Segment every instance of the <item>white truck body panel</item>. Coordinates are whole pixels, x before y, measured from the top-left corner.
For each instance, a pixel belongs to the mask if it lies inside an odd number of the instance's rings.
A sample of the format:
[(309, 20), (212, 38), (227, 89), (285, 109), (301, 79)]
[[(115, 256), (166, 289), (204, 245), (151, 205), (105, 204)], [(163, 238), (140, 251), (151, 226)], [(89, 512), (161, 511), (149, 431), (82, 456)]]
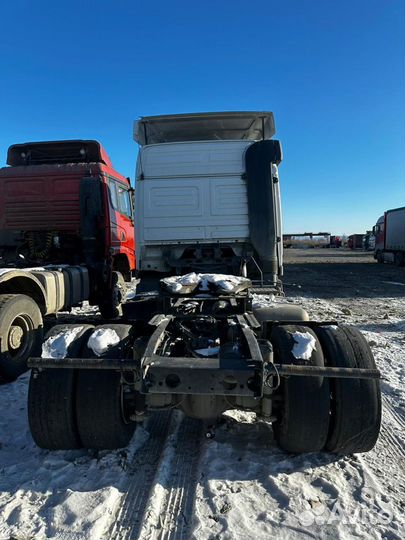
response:
[(405, 251), (405, 207), (400, 208), (387, 211), (386, 215), (385, 248), (386, 250)]
[(245, 150), (255, 141), (228, 140), (167, 143), (145, 146), (140, 149), (137, 165), (135, 228), (137, 236), (137, 260), (143, 264), (147, 259), (148, 248), (171, 244), (226, 242), (245, 242), (249, 237), (249, 226), (246, 182), (243, 178)]
[(148, 145), (172, 142), (220, 140), (257, 140), (270, 139), (275, 133), (274, 117), (272, 112), (244, 111), (228, 112), (192, 113), (143, 117), (134, 122), (134, 140), (143, 146)]

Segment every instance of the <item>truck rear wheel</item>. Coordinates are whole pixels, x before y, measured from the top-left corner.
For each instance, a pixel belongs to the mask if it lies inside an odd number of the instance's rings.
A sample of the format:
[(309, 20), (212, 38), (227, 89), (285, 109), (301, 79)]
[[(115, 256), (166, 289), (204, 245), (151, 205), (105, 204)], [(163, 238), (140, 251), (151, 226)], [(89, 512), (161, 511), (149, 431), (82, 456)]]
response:
[[(126, 447), (130, 441), (137, 425), (131, 421), (128, 400), (130, 387), (122, 382), (120, 373), (108, 370), (83, 370), (79, 372), (76, 399), (77, 420), (80, 437), (84, 447), (100, 450)], [(114, 330), (121, 340), (108, 349), (103, 356), (110, 358), (123, 358), (128, 357), (131, 351), (130, 338), (132, 326), (120, 324), (99, 326), (94, 330), (110, 328)], [(90, 357), (94, 356), (93, 352), (87, 348), (85, 356)]]
[(28, 296), (21, 294), (5, 294), (0, 296), (0, 376), (6, 383), (14, 380), (27, 370), (27, 360), (30, 356), (34, 356), (40, 354), (43, 332), (43, 325), (42, 316), (39, 308), (35, 301)]
[[(327, 379), (322, 377), (306, 377), (293, 376), (286, 378), (282, 378), (279, 390), (281, 394), (281, 404), (277, 414), (277, 420), (273, 426), (275, 438), (278, 444), (283, 450), (293, 453), (316, 452), (321, 451), (324, 447), (327, 439), (329, 422), (329, 408), (330, 404), (329, 391), (329, 383)], [(282, 325), (273, 327), (270, 339), (274, 349), (274, 363), (320, 366), (324, 367), (324, 360), (321, 346), (313, 331), (308, 327), (301, 325)], [(293, 333), (307, 333), (315, 339), (315, 346), (309, 360), (296, 359), (292, 352), (295, 344)]]
[[(39, 447), (52, 450), (76, 449), (82, 447), (77, 427), (75, 407), (76, 379), (76, 371), (71, 369), (48, 369), (41, 371), (34, 369), (31, 374), (28, 396), (28, 416), (31, 433), (35, 442)], [(46, 339), (50, 338), (67, 331), (77, 329), (77, 333), (67, 349), (66, 357), (77, 357), (81, 355), (89, 334), (95, 328), (90, 325), (56, 325), (47, 333)]]
[(84, 370), (79, 373), (76, 400), (77, 419), (80, 438), (84, 447), (100, 450), (121, 448), (127, 446), (130, 441), (135, 430), (136, 424), (130, 420), (128, 408), (126, 402), (125, 388), (121, 381), (120, 373), (108, 370), (100, 370), (96, 371)]
[(396, 252), (395, 253), (394, 260), (396, 265), (400, 267), (403, 267), (405, 264), (405, 256), (404, 252), (398, 251)]
[(122, 304), (125, 303), (126, 291), (126, 286), (124, 278), (120, 272), (114, 271), (112, 274), (112, 279), (111, 288), (105, 291), (103, 299), (99, 306), (99, 309), (103, 317), (107, 319), (114, 319), (122, 316), (123, 312), (122, 308)]
[[(330, 380), (331, 394), (331, 417), (328, 438), (325, 448), (331, 452), (341, 454), (348, 454), (370, 451), (377, 441), (381, 419), (381, 402), (379, 380), (343, 378), (334, 378)], [(349, 327), (333, 328), (329, 326), (325, 326), (315, 329), (324, 351), (326, 364), (332, 367), (376, 369), (375, 363), (370, 348), (362, 335), (357, 329)]]

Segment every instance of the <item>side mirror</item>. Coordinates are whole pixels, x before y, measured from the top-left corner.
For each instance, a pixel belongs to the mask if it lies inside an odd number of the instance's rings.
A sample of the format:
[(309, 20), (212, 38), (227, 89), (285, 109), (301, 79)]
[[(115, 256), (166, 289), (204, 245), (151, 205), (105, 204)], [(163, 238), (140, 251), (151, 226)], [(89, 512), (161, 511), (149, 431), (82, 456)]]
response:
[(135, 189), (132, 187), (129, 188), (130, 199), (131, 197), (132, 215), (132, 222), (134, 222), (134, 218), (135, 200)]
[(283, 159), (283, 155), (281, 143), (279, 140), (271, 140), (272, 146), (273, 146), (272, 151), (272, 159), (271, 161), (276, 164), (279, 165)]

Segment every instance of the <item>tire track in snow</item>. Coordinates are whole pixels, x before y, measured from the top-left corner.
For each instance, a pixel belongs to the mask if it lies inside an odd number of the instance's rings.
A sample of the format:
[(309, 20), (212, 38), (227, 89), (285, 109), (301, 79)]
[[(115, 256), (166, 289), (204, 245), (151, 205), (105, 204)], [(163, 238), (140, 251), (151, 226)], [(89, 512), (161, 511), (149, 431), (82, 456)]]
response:
[(150, 434), (145, 444), (135, 455), (129, 467), (130, 475), (127, 490), (107, 538), (114, 540), (134, 540), (138, 539), (171, 540), (189, 540), (196, 485), (199, 474), (199, 466), (204, 431), (202, 422), (194, 419), (185, 417), (176, 411), (155, 414), (150, 420), (147, 427)]
[(380, 435), (381, 439), (387, 443), (383, 448), (383, 453), (387, 450), (389, 454), (394, 455), (402, 461), (403, 461), (403, 467), (405, 470), (405, 446), (403, 440), (403, 436), (405, 428), (405, 422), (401, 416), (395, 409), (386, 394), (382, 394), (383, 410), (382, 423)]
[(199, 466), (203, 442), (204, 426), (202, 421), (184, 416), (174, 435), (170, 445), (167, 445), (156, 476), (155, 488), (151, 493), (148, 511), (138, 540), (189, 540), (195, 495), (199, 474)]
[(155, 478), (165, 443), (173, 426), (172, 411), (165, 411), (154, 414), (148, 422), (147, 427), (149, 438), (135, 455), (129, 467), (128, 483), (126, 492), (108, 536), (109, 540), (123, 540), (136, 539), (142, 526), (142, 521), (148, 505), (150, 493), (153, 489)]
[(380, 440), (387, 443), (383, 445), (382, 452), (383, 454), (387, 454), (403, 460), (404, 470), (405, 468), (405, 449), (402, 442), (400, 438), (396, 435), (391, 426), (383, 424), (381, 428), (380, 435)]
[(386, 394), (382, 394), (383, 399), (383, 403), (385, 410), (389, 411), (390, 416), (392, 417), (394, 421), (401, 429), (405, 430), (405, 416), (398, 411), (397, 409), (391, 402)]

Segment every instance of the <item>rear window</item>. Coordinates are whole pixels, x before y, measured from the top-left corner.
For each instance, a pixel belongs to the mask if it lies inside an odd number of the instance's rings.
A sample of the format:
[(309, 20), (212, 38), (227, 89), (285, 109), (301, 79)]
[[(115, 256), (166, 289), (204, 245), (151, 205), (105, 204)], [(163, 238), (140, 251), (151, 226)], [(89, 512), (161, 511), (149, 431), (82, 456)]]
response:
[(131, 198), (129, 190), (124, 187), (118, 182), (110, 178), (108, 183), (109, 187), (111, 205), (115, 210), (131, 219), (132, 219), (132, 205)]
[(116, 189), (117, 189), (118, 205), (119, 211), (123, 214), (132, 219), (132, 208), (131, 199), (129, 191), (117, 184)]

